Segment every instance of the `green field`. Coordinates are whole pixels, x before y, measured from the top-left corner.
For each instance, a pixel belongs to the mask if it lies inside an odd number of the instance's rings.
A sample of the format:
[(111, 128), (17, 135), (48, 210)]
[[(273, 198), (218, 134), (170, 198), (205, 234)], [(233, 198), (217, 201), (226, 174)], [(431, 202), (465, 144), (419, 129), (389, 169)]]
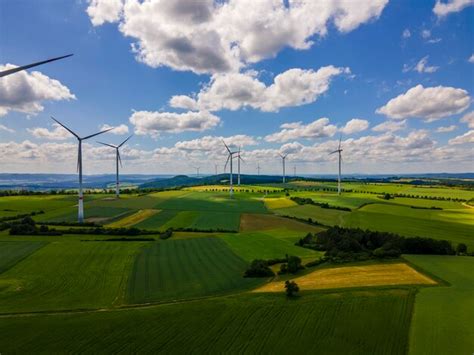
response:
[(16, 265), (0, 275), (0, 313), (21, 312), (31, 312), (49, 310), (59, 310), (97, 308), (110, 306), (115, 302), (119, 302), (123, 297), (131, 265), (142, 244), (138, 243), (77, 242), (70, 241), (64, 242), (49, 243)]
[(248, 264), (239, 257), (221, 240), (217, 238), (197, 238), (186, 240), (168, 240), (164, 242), (152, 243), (145, 246), (135, 260), (129, 283), (127, 295), (128, 301), (132, 303), (146, 303), (167, 300), (176, 300), (220, 294), (241, 289), (246, 289), (259, 284), (260, 280), (243, 278), (243, 274)]
[(404, 257), (418, 267), (441, 278), (450, 283), (449, 287), (426, 288), (421, 290), (416, 298), (410, 338), (410, 354), (470, 354), (474, 348), (474, 257), (457, 257), (445, 256), (411, 255)]
[(246, 295), (235, 297), (227, 297), (140, 309), (61, 315), (5, 318), (0, 320), (0, 341), (2, 352), (9, 353), (71, 352), (78, 353), (128, 353), (132, 352), (175, 353), (266, 353), (278, 354), (282, 353), (369, 354), (404, 354), (407, 348), (409, 325), (414, 294), (408, 290), (393, 290), (333, 293), (329, 294), (309, 294), (296, 301), (289, 301), (279, 295)]
[(0, 274), (1, 274), (12, 267), (25, 258), (46, 244), (40, 241), (36, 242), (28, 242), (7, 241), (3, 242), (0, 242)]

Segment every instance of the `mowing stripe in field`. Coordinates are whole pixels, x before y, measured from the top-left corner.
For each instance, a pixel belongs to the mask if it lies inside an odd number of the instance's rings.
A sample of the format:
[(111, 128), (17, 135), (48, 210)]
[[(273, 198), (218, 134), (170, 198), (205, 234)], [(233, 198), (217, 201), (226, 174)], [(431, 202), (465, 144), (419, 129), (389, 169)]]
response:
[[(385, 264), (339, 267), (316, 270), (306, 275), (294, 278), (294, 280), (302, 290), (322, 289), (356, 287), (395, 285), (407, 285), (411, 284), (422, 285), (434, 285), (437, 283), (404, 263), (390, 263)], [(284, 281), (275, 281), (264, 285), (253, 291), (258, 292), (284, 292)]]
[(0, 274), (6, 271), (33, 253), (40, 248), (48, 243), (42, 242), (37, 242), (15, 241), (6, 241), (4, 242), (0, 242)]
[(128, 353), (152, 353), (175, 354), (195, 353), (200, 354), (281, 354), (285, 353), (304, 354), (391, 354), (406, 354), (414, 292), (407, 290), (371, 290), (360, 292), (320, 293), (306, 294), (296, 300), (288, 300), (281, 294), (251, 294), (136, 309), (78, 314), (41, 315), (33, 317), (18, 317), (2, 319), (0, 323), (0, 341), (3, 353), (100, 353), (105, 354)]
[(183, 240), (168, 240), (147, 244), (136, 258), (132, 273), (129, 279), (128, 296), (129, 302), (133, 304), (170, 300), (191, 298), (224, 293), (234, 290), (251, 287), (259, 284), (261, 280), (243, 278), (243, 273), (247, 266), (246, 262), (233, 253), (222, 240), (215, 238), (198, 238)]
[(132, 214), (118, 220), (107, 225), (107, 227), (119, 228), (120, 227), (130, 227), (143, 221), (161, 211), (157, 210), (151, 209), (144, 209), (136, 212)]
[(161, 210), (160, 212), (136, 224), (135, 227), (145, 229), (163, 229), (162, 226), (172, 219), (177, 215), (179, 211), (173, 210)]

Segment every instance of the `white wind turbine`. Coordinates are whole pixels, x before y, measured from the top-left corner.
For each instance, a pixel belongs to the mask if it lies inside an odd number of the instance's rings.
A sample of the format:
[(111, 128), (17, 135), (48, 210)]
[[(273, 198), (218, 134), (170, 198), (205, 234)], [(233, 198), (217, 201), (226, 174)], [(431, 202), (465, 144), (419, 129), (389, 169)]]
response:
[(241, 147), (239, 147), (239, 150), (237, 155), (238, 165), (238, 186), (240, 186), (240, 180), (241, 182), (240, 174), (241, 176), (240, 171), (240, 162), (244, 160), (241, 157)]
[(284, 184), (285, 182), (285, 166), (286, 156), (287, 158), (288, 154), (285, 155), (279, 154), (282, 159), (283, 176), (282, 180), (283, 182)]
[(227, 145), (224, 140), (222, 141), (226, 148), (228, 152), (228, 156), (227, 160), (225, 164), (224, 170), (226, 169), (227, 165), (229, 162), (230, 160), (230, 178), (229, 182), (230, 186), (229, 192), (231, 199), (233, 196), (233, 161), (234, 155), (239, 153), (239, 151), (231, 151), (229, 147)]
[(78, 142), (78, 156), (77, 167), (79, 175), (79, 181), (78, 204), (78, 222), (82, 224), (84, 220), (83, 199), (82, 176), (82, 141), (86, 140), (93, 137), (105, 133), (115, 128), (113, 127), (88, 136), (84, 137), (79, 137), (77, 134), (60, 122), (53, 117), (51, 117), (54, 121), (60, 125), (73, 135), (73, 136), (77, 138)]
[(100, 144), (114, 148), (116, 152), (116, 196), (118, 199), (120, 194), (119, 181), (119, 162), (121, 167), (122, 167), (122, 163), (120, 154), (119, 149), (120, 148), (133, 136), (131, 134), (129, 137), (117, 146), (116, 145), (108, 144), (109, 143), (97, 142)]
[(199, 175), (200, 167), (194, 167), (196, 170), (196, 177), (199, 178)]
[(257, 169), (258, 175), (260, 175), (260, 172), (261, 168), (258, 162)]
[(340, 138), (338, 148), (338, 149), (330, 153), (331, 154), (338, 153), (338, 193), (340, 196), (341, 192), (341, 167), (342, 157), (341, 153), (343, 150), (341, 147), (341, 136)]

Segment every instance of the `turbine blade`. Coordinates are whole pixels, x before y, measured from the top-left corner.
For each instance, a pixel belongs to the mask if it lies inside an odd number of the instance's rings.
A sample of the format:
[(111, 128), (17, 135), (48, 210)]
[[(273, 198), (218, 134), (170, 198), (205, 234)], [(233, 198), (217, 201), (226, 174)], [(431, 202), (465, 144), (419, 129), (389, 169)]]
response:
[(229, 148), (223, 139), (222, 141), (226, 148), (229, 153), (231, 153), (231, 152)]
[(336, 150), (330, 153), (328, 154), (330, 155), (338, 152), (338, 150)]
[(104, 143), (99, 141), (97, 141), (97, 143), (107, 146), (117, 149), (115, 148), (119, 148), (118, 147), (111, 144)]
[(130, 135), (129, 137), (120, 144), (118, 146), (119, 148), (125, 144), (133, 135)]
[(226, 171), (226, 168), (230, 158), (231, 158), (231, 154), (229, 154), (224, 167), (224, 171)]
[(59, 121), (57, 120), (52, 116), (50, 117), (57, 123), (68, 131), (78, 139), (80, 140), (80, 137), (74, 132)]
[(21, 71), (34, 67), (44, 64), (62, 59), (68, 57), (72, 56), (73, 54), (63, 56), (54, 58), (43, 61), (38, 62), (22, 66), (7, 70), (0, 72), (0, 77), (2, 77)]
[(115, 128), (116, 127), (112, 127), (112, 128), (107, 129), (91, 135), (87, 136), (82, 138), (82, 140), (85, 140), (93, 137), (107, 132)]

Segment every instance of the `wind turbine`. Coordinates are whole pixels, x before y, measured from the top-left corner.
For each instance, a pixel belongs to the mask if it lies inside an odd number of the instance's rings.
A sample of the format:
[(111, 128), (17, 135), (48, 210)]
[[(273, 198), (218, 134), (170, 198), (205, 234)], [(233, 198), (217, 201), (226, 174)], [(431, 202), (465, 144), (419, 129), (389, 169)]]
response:
[(284, 184), (285, 182), (285, 161), (288, 154), (285, 155), (279, 154), (282, 159), (283, 176), (282, 180)]
[(218, 166), (219, 165), (215, 164), (215, 174), (217, 177), (218, 173)]
[(234, 154), (238, 154), (240, 152), (238, 151), (231, 151), (229, 147), (227, 145), (224, 140), (222, 141), (226, 148), (228, 152), (228, 156), (224, 169), (225, 170), (230, 160), (230, 178), (229, 182), (230, 186), (229, 192), (231, 199), (233, 196), (233, 162)]
[(199, 173), (200, 167), (193, 167), (195, 168), (197, 172), (196, 176), (199, 178)]
[(257, 169), (258, 175), (260, 175), (260, 171), (261, 169), (259, 164), (258, 162)]
[(118, 145), (118, 146), (106, 143), (100, 142), (97, 143), (114, 148), (116, 152), (116, 197), (119, 198), (120, 191), (119, 186), (119, 162), (121, 167), (122, 167), (122, 163), (120, 154), (119, 149), (121, 147), (133, 136), (131, 134), (128, 138)]
[(0, 78), (21, 71), (34, 67), (51, 62), (55, 61), (72, 56), (74, 55), (72, 54), (54, 58), (43, 61), (38, 62), (10, 69), (0, 72)]
[(341, 147), (341, 138), (343, 137), (340, 137), (338, 148), (338, 149), (330, 153), (331, 154), (338, 153), (338, 193), (340, 196), (341, 192), (341, 164), (342, 158), (341, 153), (343, 150)]
[(296, 166), (293, 167), (294, 173), (294, 177), (296, 177)]
[(75, 137), (77, 138), (78, 142), (78, 156), (77, 167), (79, 175), (79, 181), (78, 204), (78, 222), (83, 224), (84, 219), (83, 200), (82, 177), (82, 141), (86, 140), (93, 137), (105, 133), (115, 128), (113, 127), (85, 137), (79, 137), (77, 134), (60, 122), (53, 117), (51, 117), (53, 120), (64, 128)]
[(239, 150), (237, 155), (238, 165), (238, 186), (240, 186), (240, 162), (244, 160), (241, 157), (241, 147), (239, 147)]

